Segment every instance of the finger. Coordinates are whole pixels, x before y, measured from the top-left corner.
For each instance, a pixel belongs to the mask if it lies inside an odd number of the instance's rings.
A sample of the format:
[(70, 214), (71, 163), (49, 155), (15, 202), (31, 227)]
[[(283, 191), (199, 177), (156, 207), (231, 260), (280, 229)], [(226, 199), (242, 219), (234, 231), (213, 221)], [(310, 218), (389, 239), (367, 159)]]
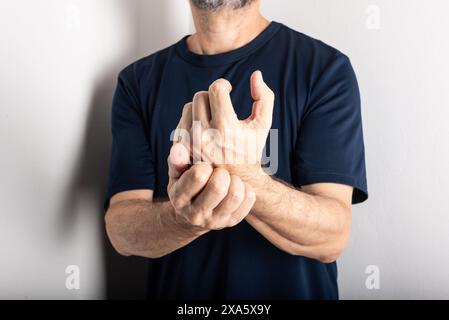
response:
[(239, 207), (232, 215), (232, 217), (229, 223), (229, 227), (235, 226), (236, 225), (242, 221), (250, 212), (256, 200), (256, 195), (252, 187), (248, 183), (244, 183), (245, 185), (245, 198)]
[(274, 102), (275, 97), (273, 92), (264, 81), (261, 71), (255, 71), (252, 75), (250, 80), (251, 86), (251, 94), (254, 101), (252, 109), (252, 113), (250, 117), (253, 120), (255, 120), (262, 125), (265, 126), (271, 127)]
[(230, 186), (228, 192), (226, 196), (222, 201), (214, 210), (213, 214), (215, 218), (219, 219), (220, 217), (224, 217), (231, 214), (238, 209), (244, 200), (245, 196), (245, 185), (239, 177), (235, 175), (231, 175), (231, 179)]
[(189, 129), (191, 128), (192, 118), (193, 110), (193, 106), (192, 102), (186, 103), (182, 111), (182, 116), (178, 124), (178, 128)]
[(190, 145), (190, 137), (189, 130), (191, 129), (192, 125), (192, 103), (187, 103), (184, 107), (182, 113), (182, 115), (179, 121), (173, 137), (173, 144), (175, 144), (179, 142), (183, 144), (187, 147), (191, 146)]
[(183, 144), (177, 143), (171, 147), (170, 152), (168, 159), (168, 165), (169, 169), (168, 173), (170, 178), (177, 179), (189, 168), (189, 164), (190, 158), (189, 152)]
[(237, 119), (232, 103), (230, 95), (232, 88), (230, 82), (224, 79), (218, 79), (211, 84), (208, 91), (209, 95), (210, 108), (211, 112), (212, 119), (217, 122), (222, 121), (226, 119)]
[(231, 179), (228, 171), (222, 168), (216, 168), (213, 172), (203, 191), (201, 192), (193, 202), (192, 205), (196, 210), (204, 212), (212, 212), (212, 210), (220, 204), (227, 194), (230, 185)]
[(210, 110), (208, 92), (202, 91), (198, 92), (194, 95), (192, 107), (193, 124), (191, 134), (192, 132), (192, 155), (194, 163), (201, 162), (202, 156), (202, 135), (205, 129), (209, 128), (210, 117)]
[(173, 184), (173, 188), (172, 197), (175, 208), (179, 209), (191, 204), (193, 198), (194, 198), (203, 190), (210, 179), (213, 172), (213, 169), (211, 165), (206, 163), (199, 163), (194, 165), (189, 169), (183, 173), (177, 182)]
[(193, 102), (193, 108), (192, 112), (194, 121), (199, 121), (203, 127), (204, 128), (208, 128), (211, 117), (209, 102), (209, 95), (207, 91), (200, 91), (202, 92), (198, 92), (194, 95)]

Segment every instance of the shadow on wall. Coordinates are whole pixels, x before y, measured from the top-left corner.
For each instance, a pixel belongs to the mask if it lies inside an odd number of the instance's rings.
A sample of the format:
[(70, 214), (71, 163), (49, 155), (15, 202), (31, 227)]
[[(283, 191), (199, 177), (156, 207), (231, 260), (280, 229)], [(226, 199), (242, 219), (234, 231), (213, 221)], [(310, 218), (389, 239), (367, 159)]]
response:
[[(104, 227), (103, 197), (106, 189), (111, 140), (110, 127), (110, 116), (112, 97), (114, 92), (118, 71), (133, 61), (128, 59), (135, 56), (140, 46), (139, 35), (144, 34), (145, 41), (152, 42), (154, 37), (156, 42), (160, 42), (161, 30), (165, 30), (170, 20), (166, 18), (169, 9), (164, 2), (154, 1), (151, 6), (151, 26), (157, 25), (159, 28), (145, 28), (145, 23), (137, 23), (135, 15), (129, 20), (135, 24), (132, 28), (135, 32), (136, 44), (99, 76), (90, 104), (86, 121), (85, 134), (71, 182), (67, 191), (67, 197), (64, 204), (64, 214), (62, 230), (69, 232), (74, 222), (82, 212), (80, 203), (90, 199), (96, 204), (97, 217), (99, 226), (98, 235), (101, 240), (103, 250), (105, 285), (105, 297), (109, 299), (142, 299), (145, 295), (146, 276), (145, 259), (136, 257), (123, 257), (116, 253), (107, 238)], [(141, 15), (138, 4), (137, 10), (133, 11), (128, 8), (122, 8), (126, 14)], [(158, 44), (144, 45), (155, 49)], [(125, 2), (118, 2), (122, 6), (126, 6)], [(148, 11), (148, 3), (144, 9)]]

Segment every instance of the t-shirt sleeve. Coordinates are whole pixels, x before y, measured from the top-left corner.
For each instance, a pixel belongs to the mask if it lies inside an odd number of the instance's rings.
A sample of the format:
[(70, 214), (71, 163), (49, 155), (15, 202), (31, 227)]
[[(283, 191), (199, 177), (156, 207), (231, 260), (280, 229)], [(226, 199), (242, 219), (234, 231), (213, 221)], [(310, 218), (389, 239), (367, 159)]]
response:
[(112, 137), (112, 148), (111, 153), (108, 183), (104, 201), (104, 209), (108, 208), (110, 198), (117, 193), (128, 190), (143, 189), (147, 189), (154, 190), (155, 184), (155, 179), (153, 159), (149, 141), (147, 124), (146, 126), (145, 122), (137, 93), (138, 91), (132, 67), (128, 67), (119, 74), (115, 93), (113, 98), (111, 119)]
[(339, 54), (332, 62), (328, 64), (318, 76), (312, 86), (308, 102), (304, 111), (295, 149), (295, 166), (294, 173), (297, 183), (301, 186), (317, 183), (336, 183), (349, 185), (354, 188), (352, 200), (353, 204), (365, 201), (368, 197), (366, 176), (364, 142), (363, 138), (360, 95), (356, 77), (349, 60), (344, 54)]

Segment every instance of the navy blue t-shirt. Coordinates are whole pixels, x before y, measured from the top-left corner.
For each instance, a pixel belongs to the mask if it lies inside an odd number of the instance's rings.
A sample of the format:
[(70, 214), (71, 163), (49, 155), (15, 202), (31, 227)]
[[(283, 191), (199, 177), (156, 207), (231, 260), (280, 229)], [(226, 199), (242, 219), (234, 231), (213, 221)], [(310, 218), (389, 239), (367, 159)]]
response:
[[(232, 100), (240, 120), (251, 114), (250, 76), (254, 70), (261, 70), (265, 81), (276, 95), (272, 128), (278, 130), (278, 170), (274, 176), (296, 187), (317, 183), (337, 183), (354, 186), (353, 204), (367, 200), (366, 175), (359, 92), (356, 78), (348, 58), (336, 49), (273, 21), (259, 36), (243, 47), (226, 53), (213, 55), (198, 55), (188, 50), (185, 38), (173, 45), (131, 64), (120, 73), (112, 109), (112, 126), (113, 140), (109, 182), (105, 203), (107, 208), (110, 197), (119, 192), (135, 189), (153, 189), (155, 198), (167, 198), (168, 169), (167, 159), (171, 145), (170, 134), (176, 127), (185, 104), (191, 101), (197, 91), (207, 90), (210, 84), (218, 78), (225, 78), (233, 84)], [(207, 299), (211, 298), (234, 299), (337, 299), (338, 295), (336, 263), (324, 264), (306, 257), (290, 255), (274, 246), (244, 220), (235, 227), (207, 233), (186, 246), (164, 257), (148, 260), (148, 298), (189, 299)]]

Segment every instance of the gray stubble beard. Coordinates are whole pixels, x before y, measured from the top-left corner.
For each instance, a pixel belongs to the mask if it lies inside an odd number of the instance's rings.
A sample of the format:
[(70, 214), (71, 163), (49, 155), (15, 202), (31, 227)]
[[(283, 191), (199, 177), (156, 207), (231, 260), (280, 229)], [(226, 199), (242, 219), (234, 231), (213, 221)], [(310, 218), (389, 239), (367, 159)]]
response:
[(202, 10), (213, 11), (215, 11), (223, 7), (228, 7), (234, 9), (239, 9), (244, 7), (252, 2), (254, 0), (190, 0), (196, 7)]

